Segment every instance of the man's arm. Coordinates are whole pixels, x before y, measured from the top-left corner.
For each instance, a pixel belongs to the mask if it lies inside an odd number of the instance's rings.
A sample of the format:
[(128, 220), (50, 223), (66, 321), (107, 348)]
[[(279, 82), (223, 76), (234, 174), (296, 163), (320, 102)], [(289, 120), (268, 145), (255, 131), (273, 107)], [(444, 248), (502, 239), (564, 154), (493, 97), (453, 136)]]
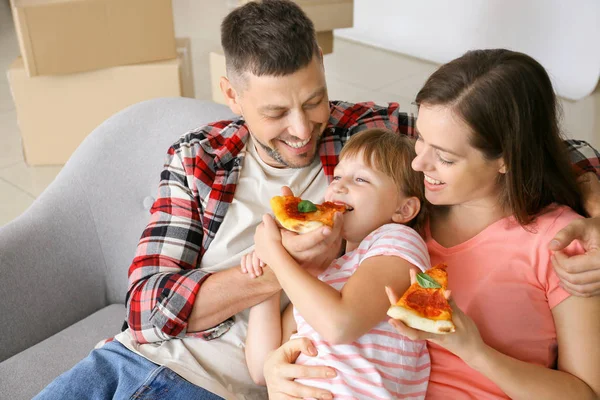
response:
[[(192, 154), (180, 155), (178, 151), (191, 152), (191, 147), (186, 143), (181, 148), (174, 146), (169, 151), (159, 188), (159, 196), (152, 208), (151, 220), (144, 231), (129, 271), (129, 288), (127, 297), (128, 325), (136, 340), (141, 343), (154, 342), (192, 335), (206, 339), (213, 339), (226, 332), (233, 322), (227, 318), (262, 301), (281, 288), (271, 270), (259, 279), (250, 279), (239, 271), (239, 267), (211, 274), (197, 268), (201, 254), (204, 231), (201, 209), (188, 182), (196, 178), (197, 163), (200, 158)], [(286, 239), (293, 255), (301, 264), (312, 265), (329, 253), (323, 249), (339, 248), (339, 234), (342, 226), (339, 222), (326, 233), (318, 230), (310, 234), (290, 237)], [(210, 174), (210, 170), (201, 170), (202, 174)], [(187, 172), (186, 168), (196, 168)]]
[(277, 290), (278, 286), (273, 276), (252, 280), (239, 272), (236, 268), (212, 274), (198, 268), (203, 251), (202, 245), (205, 234), (209, 234), (210, 223), (204, 215), (204, 208), (199, 202), (211, 192), (213, 172), (208, 164), (202, 164), (205, 158), (195, 153), (202, 150), (190, 145), (189, 140), (184, 138), (169, 149), (159, 188), (159, 194), (151, 210), (151, 219), (140, 239), (135, 257), (129, 271), (129, 288), (127, 298), (128, 324), (136, 340), (141, 343), (153, 342), (192, 335), (206, 339), (212, 339), (226, 332), (233, 322), (227, 318), (240, 311), (259, 302)]
[(253, 279), (241, 273), (238, 266), (212, 274), (205, 280), (201, 286), (188, 321), (188, 332), (204, 331), (217, 325), (234, 315), (265, 300), (281, 289), (280, 285), (271, 269), (265, 268), (261, 276)]
[(600, 153), (585, 141), (575, 140), (566, 140), (565, 143), (568, 150), (569, 157), (578, 176), (582, 175), (587, 172), (595, 173), (598, 178), (600, 178)]
[(586, 172), (580, 176), (577, 180), (584, 202), (584, 208), (590, 217), (600, 217), (600, 181), (596, 174), (592, 172)]

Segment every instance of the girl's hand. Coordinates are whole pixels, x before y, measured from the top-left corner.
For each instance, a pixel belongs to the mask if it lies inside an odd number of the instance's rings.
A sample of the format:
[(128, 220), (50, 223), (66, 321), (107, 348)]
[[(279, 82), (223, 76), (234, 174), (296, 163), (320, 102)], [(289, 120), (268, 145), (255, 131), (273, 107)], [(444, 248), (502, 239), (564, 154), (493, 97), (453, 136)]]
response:
[(265, 214), (263, 217), (263, 221), (256, 229), (254, 238), (255, 244), (255, 254), (263, 263), (271, 266), (277, 263), (277, 257), (286, 251), (282, 244), (282, 237), (279, 228), (271, 215)]
[(263, 272), (262, 270), (265, 265), (263, 261), (258, 258), (255, 251), (251, 251), (251, 252), (241, 257), (241, 272), (249, 274), (250, 278), (253, 278), (261, 276)]
[[(402, 335), (414, 340), (427, 340), (440, 346), (445, 348), (457, 356), (470, 365), (471, 361), (484, 352), (486, 345), (483, 340), (476, 325), (471, 318), (462, 312), (450, 297), (450, 291), (446, 291), (445, 295), (448, 300), (453, 312), (452, 320), (456, 328), (455, 332), (447, 334), (436, 334), (417, 330), (407, 326), (399, 320), (391, 319), (388, 322)], [(390, 288), (386, 286), (386, 292), (391, 304), (395, 305), (399, 299), (398, 295)], [(411, 269), (411, 285), (416, 280), (416, 273)]]

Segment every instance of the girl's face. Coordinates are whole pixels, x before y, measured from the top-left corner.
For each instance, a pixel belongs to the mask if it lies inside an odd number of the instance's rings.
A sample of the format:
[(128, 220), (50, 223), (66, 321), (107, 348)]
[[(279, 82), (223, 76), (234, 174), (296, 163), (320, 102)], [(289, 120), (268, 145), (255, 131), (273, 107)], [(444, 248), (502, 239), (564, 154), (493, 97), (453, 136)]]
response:
[(325, 194), (325, 200), (340, 204), (348, 205), (349, 209), (344, 215), (344, 222), (342, 235), (352, 248), (359, 244), (367, 235), (384, 224), (395, 222), (402, 222), (396, 212), (405, 198), (398, 189), (392, 178), (379, 171), (369, 167), (365, 164), (362, 153), (355, 156), (342, 158), (334, 171), (334, 177)]
[(464, 121), (457, 117), (449, 107), (441, 106), (429, 106), (425, 104), (420, 106), (417, 122), (418, 139), (415, 148), (417, 156), (412, 163), (413, 170), (422, 171), (425, 175), (425, 196), (433, 205), (461, 205), (490, 206), (494, 207), (498, 204), (500, 189), (498, 179), (505, 171), (503, 159), (491, 160), (485, 159), (482, 152), (472, 146), (469, 142), (471, 131)]

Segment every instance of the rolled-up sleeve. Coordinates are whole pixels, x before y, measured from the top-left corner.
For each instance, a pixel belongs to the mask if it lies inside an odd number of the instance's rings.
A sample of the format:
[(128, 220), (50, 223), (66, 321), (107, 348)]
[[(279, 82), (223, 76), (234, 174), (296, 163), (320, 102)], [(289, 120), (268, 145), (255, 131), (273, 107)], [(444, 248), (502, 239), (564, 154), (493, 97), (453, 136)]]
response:
[(151, 218), (143, 232), (137, 247), (136, 254), (128, 272), (127, 315), (128, 326), (138, 343), (156, 342), (192, 335), (206, 339), (218, 337), (232, 325), (230, 320), (206, 331), (190, 333), (187, 331), (188, 321), (201, 286), (210, 273), (197, 268), (202, 252), (203, 229), (202, 224), (202, 211), (197, 195), (190, 186), (191, 179), (185, 171), (183, 158), (174, 147), (170, 147), (160, 181), (158, 197), (151, 208)]
[(565, 140), (569, 153), (569, 157), (573, 165), (575, 172), (580, 175), (586, 172), (594, 172), (600, 179), (600, 153), (585, 141), (575, 140)]

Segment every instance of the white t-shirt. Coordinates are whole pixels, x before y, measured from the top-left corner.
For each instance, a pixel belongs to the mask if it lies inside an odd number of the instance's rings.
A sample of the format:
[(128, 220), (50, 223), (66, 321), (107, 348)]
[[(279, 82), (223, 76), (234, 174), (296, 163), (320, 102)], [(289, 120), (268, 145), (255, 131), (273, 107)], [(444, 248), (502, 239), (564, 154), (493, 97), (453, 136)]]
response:
[[(308, 168), (295, 169), (271, 167), (261, 160), (252, 138), (250, 137), (244, 150), (240, 155), (243, 159), (240, 177), (233, 200), (217, 233), (199, 265), (205, 271), (216, 272), (240, 265), (241, 256), (251, 251), (255, 245), (253, 239), (256, 226), (260, 223), (265, 213), (271, 213), (269, 202), (270, 198), (281, 193), (281, 187), (285, 185), (290, 187), (295, 195), (317, 202), (322, 202), (327, 188), (327, 183), (319, 156)], [(196, 338), (175, 339), (158, 343), (140, 344), (135, 341), (127, 329), (115, 338), (131, 350), (157, 364), (168, 367), (190, 382), (227, 399), (266, 399), (266, 389), (254, 384), (247, 370), (244, 351), (249, 311), (245, 310), (234, 316), (235, 323), (228, 332), (216, 339), (208, 341)], [(282, 310), (289, 301), (285, 298), (282, 302)]]

